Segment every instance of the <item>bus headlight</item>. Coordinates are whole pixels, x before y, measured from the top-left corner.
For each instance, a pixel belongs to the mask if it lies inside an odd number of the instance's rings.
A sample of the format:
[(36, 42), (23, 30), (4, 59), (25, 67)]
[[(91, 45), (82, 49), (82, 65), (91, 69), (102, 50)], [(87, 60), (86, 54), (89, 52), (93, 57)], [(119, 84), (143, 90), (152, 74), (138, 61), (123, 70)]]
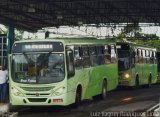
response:
[(59, 95), (63, 94), (63, 93), (65, 89), (65, 87), (62, 87), (58, 88), (58, 89), (54, 91), (53, 95), (59, 96)]
[(125, 79), (128, 79), (130, 76), (127, 72), (124, 76)]
[(13, 87), (12, 88), (12, 93), (17, 96), (23, 96), (23, 94), (17, 89)]

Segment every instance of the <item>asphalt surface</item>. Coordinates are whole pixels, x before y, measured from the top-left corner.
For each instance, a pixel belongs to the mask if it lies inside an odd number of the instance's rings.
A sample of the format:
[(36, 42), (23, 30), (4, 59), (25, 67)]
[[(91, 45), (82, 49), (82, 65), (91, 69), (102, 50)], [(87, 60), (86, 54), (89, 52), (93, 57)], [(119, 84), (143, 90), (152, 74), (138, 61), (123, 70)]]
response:
[(160, 84), (155, 84), (157, 85), (154, 85), (150, 88), (145, 87), (141, 87), (137, 89), (125, 88), (120, 87), (115, 90), (111, 92), (108, 92), (108, 97), (104, 100), (86, 100), (82, 102), (78, 108), (73, 108), (72, 106), (64, 107), (25, 107), (17, 108), (18, 113), (18, 117), (64, 117), (95, 117), (100, 116), (115, 117), (119, 116), (118, 117), (122, 116), (125, 117), (133, 117), (133, 116), (123, 114), (119, 115), (116, 113), (123, 112), (143, 112), (145, 111), (159, 102), (160, 96)]

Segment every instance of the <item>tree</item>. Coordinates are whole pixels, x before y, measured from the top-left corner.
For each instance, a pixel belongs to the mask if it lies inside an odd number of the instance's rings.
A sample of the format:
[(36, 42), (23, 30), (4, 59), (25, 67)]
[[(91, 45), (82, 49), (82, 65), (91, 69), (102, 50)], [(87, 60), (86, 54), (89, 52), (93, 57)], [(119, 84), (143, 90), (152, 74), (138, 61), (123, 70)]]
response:
[(0, 26), (0, 34), (7, 34), (8, 32), (8, 27), (0, 24), (1, 28)]
[(15, 30), (15, 39), (18, 40), (22, 40), (23, 38), (24, 31), (22, 30)]
[(155, 39), (159, 39), (159, 37), (155, 34), (144, 34), (144, 36), (143, 37), (148, 40), (148, 39), (152, 40)]
[(125, 32), (124, 34), (123, 32), (117, 35), (118, 40), (119, 39), (127, 38), (126, 37)]
[(141, 36), (141, 33), (140, 33), (142, 30), (139, 25), (138, 23), (130, 23), (132, 24), (127, 24), (127, 26), (125, 26), (122, 30), (122, 34), (123, 32), (126, 36), (127, 37), (134, 37)]

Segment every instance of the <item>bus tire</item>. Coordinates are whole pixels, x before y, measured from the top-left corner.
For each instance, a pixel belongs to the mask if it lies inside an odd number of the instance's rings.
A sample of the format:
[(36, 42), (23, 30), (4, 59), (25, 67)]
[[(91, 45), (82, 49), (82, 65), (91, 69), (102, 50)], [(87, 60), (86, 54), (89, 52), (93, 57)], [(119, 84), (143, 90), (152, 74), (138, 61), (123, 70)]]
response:
[(81, 98), (82, 90), (81, 86), (78, 86), (77, 90), (76, 91), (75, 103), (75, 107), (78, 107), (79, 106), (81, 102)]
[(137, 74), (135, 82), (135, 88), (139, 88), (140, 87), (139, 80), (139, 76)]
[(104, 80), (102, 86), (102, 91), (100, 95), (100, 97), (102, 100), (106, 99), (107, 95), (107, 84), (106, 80)]
[(151, 73), (148, 79), (148, 82), (147, 87), (150, 88), (152, 84), (152, 76)]
[(102, 100), (106, 98), (107, 94), (107, 87), (106, 89), (107, 85), (106, 80), (104, 80), (102, 86), (102, 90), (100, 94), (98, 95), (96, 95), (92, 97), (94, 101), (95, 100)]

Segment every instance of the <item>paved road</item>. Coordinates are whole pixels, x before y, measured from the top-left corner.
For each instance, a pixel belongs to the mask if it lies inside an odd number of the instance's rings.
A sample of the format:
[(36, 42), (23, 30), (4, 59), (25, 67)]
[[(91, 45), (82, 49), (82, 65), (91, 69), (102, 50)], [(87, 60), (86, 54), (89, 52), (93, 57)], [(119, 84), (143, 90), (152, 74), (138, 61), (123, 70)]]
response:
[[(106, 100), (87, 100), (83, 101), (81, 105), (78, 108), (74, 109), (71, 107), (51, 107), (43, 108), (45, 107), (31, 108), (20, 108), (18, 111), (18, 117), (65, 117), (81, 117), (98, 116), (104, 112), (118, 112), (121, 111), (121, 112), (126, 111), (134, 111), (138, 112), (146, 110), (154, 105), (158, 103), (160, 96), (160, 84), (156, 84), (158, 85), (155, 85), (150, 88), (140, 87), (142, 88), (137, 89), (123, 88), (119, 88), (116, 90), (108, 93), (108, 96)], [(106, 113), (105, 114), (104, 116), (107, 116)]]

